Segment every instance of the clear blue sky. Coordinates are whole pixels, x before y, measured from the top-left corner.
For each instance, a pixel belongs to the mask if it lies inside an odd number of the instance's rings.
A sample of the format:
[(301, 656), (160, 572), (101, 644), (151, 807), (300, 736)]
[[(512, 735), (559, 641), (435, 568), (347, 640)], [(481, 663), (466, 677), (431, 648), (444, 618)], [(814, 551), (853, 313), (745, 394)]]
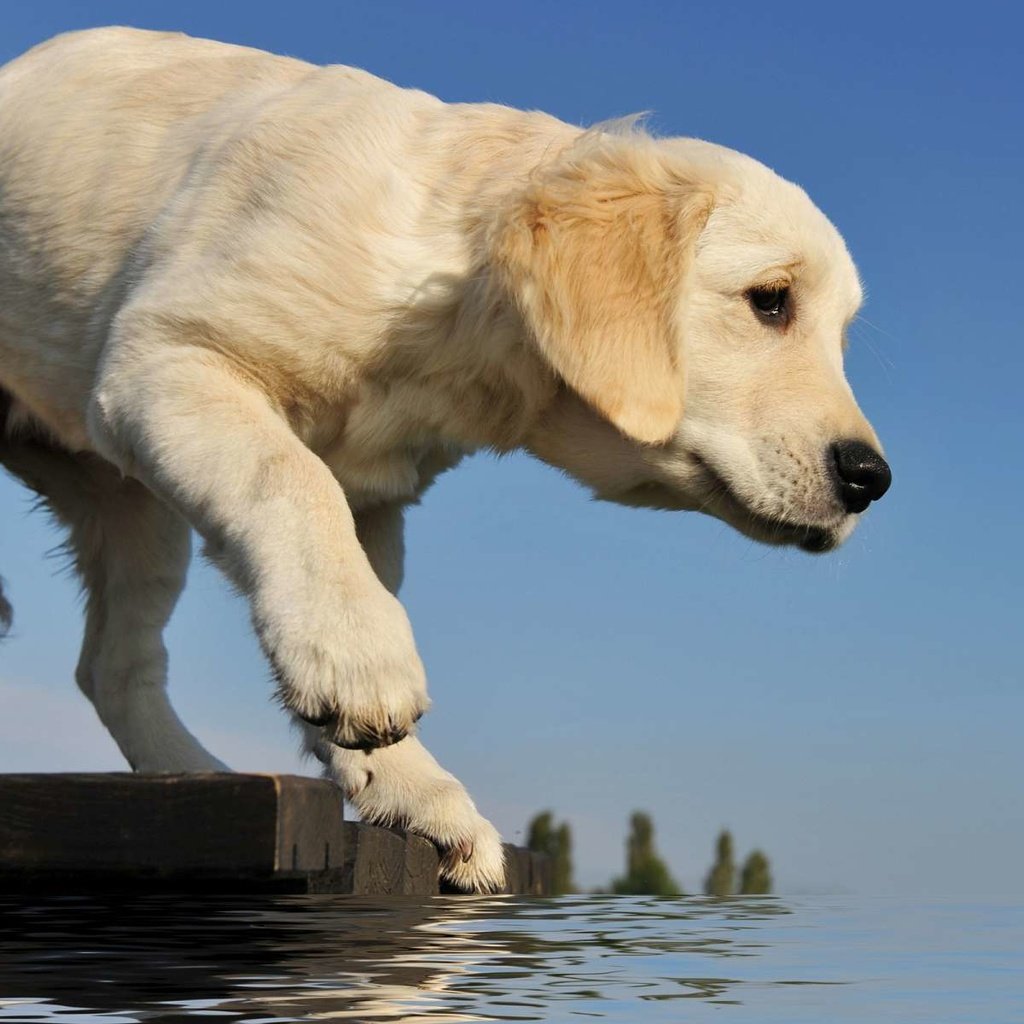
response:
[[(653, 812), (662, 851), (688, 888), (699, 886), (718, 828), (732, 826), (740, 852), (760, 844), (772, 857), (782, 891), (1024, 893), (1024, 709), (1020, 524), (1024, 495), (1024, 203), (1024, 72), (1020, 54), (1024, 9), (1015, 4), (812, 4), (321, 2), (39, 2), (4, 7), (1, 60), (60, 30), (111, 23), (178, 29), (327, 62), (350, 63), (452, 100), (486, 100), (544, 109), (578, 124), (648, 109), (659, 133), (701, 136), (748, 152), (804, 186), (844, 232), (867, 285), (868, 301), (848, 354), (848, 375), (886, 444), (896, 477), (891, 491), (840, 553), (820, 559), (759, 548), (710, 519), (603, 507), (558, 474), (525, 458), (475, 458), (441, 481), (410, 518), (406, 601), (430, 675), (435, 708), (423, 725), (425, 739), (511, 839), (535, 810), (550, 805), (575, 826), (579, 880), (598, 884), (620, 869), (626, 815), (639, 806)], [(121, 762), (71, 680), (80, 626), (74, 587), (43, 555), (57, 540), (14, 483), (0, 482), (0, 565), (18, 616), (16, 635), (0, 650), (0, 770), (113, 768)], [(242, 607), (210, 569), (197, 563), (170, 632), (172, 692), (187, 723), (237, 768), (296, 768), (293, 739), (277, 710)]]

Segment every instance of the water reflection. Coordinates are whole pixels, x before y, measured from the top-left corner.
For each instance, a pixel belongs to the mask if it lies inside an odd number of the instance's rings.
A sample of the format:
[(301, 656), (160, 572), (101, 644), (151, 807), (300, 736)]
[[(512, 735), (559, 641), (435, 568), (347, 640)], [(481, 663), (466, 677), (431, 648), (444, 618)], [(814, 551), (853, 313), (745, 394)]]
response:
[[(585, 1017), (622, 1021), (722, 1020), (724, 1007), (756, 1009), (756, 1021), (856, 1020), (885, 1004), (899, 1006), (899, 990), (876, 984), (881, 961), (870, 957), (890, 948), (886, 922), (907, 920), (885, 905), (808, 907), (773, 899), (722, 900), (589, 897), (543, 900), (506, 897), (417, 900), (319, 897), (0, 898), (0, 1022), (29, 1020), (169, 1022), (202, 1018), (252, 1022), (295, 1020), (420, 1021), (575, 1021)], [(931, 962), (915, 961), (903, 969), (918, 993)], [(1021, 937), (1019, 908), (1003, 937)], [(936, 953), (935, 966), (949, 980), (949, 958)], [(868, 962), (867, 983), (848, 986)], [(954, 928), (963, 940), (963, 921)]]
[[(22, 1000), (47, 1002), (32, 1008), (38, 1013), (120, 1014), (144, 1011), (147, 1021), (175, 1020), (188, 1013), (230, 1020), (317, 1018), (380, 1020), (428, 1020), (546, 1019), (546, 1008), (553, 1000), (605, 1000), (614, 960), (688, 951), (713, 958), (742, 955), (756, 944), (744, 933), (752, 921), (787, 912), (781, 904), (765, 900), (716, 910), (717, 931), (733, 926), (734, 936), (703, 934), (698, 923), (710, 908), (699, 902), (606, 899), (534, 901), (505, 897), (416, 901), (323, 897), (174, 898), (161, 897), (95, 899), (71, 898), (6, 902), (0, 925), (0, 989), (8, 1013), (30, 1011)], [(638, 975), (629, 982), (636, 995), (663, 999), (681, 995), (717, 998), (730, 984), (728, 977), (643, 978)], [(694, 921), (692, 933), (678, 925)]]

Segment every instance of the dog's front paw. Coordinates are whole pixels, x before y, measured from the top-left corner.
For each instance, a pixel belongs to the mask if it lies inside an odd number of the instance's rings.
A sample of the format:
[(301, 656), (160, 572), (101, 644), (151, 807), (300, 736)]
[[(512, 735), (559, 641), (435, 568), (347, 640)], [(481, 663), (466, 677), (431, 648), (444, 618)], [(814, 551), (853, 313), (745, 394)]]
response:
[(441, 851), (441, 880), (465, 892), (488, 893), (501, 891), (505, 883), (504, 854), (500, 836), (494, 826), (478, 812), (471, 798), (459, 780), (439, 766), (414, 735), (395, 745), (368, 753), (319, 747), (317, 753), (365, 822), (386, 826), (397, 826), (430, 839)]
[(406, 737), (429, 707), (424, 670), (417, 653), (404, 611), (394, 602), (398, 612), (366, 619), (346, 629), (339, 638), (337, 629), (304, 630), (302, 634), (266, 629), (260, 631), (260, 638), (278, 682), (278, 699), (287, 710), (323, 730), (322, 736), (341, 747), (354, 750), (369, 750), (394, 744)]
[(468, 835), (455, 846), (443, 850), (440, 867), (442, 880), (461, 891), (471, 893), (490, 893), (499, 892), (505, 887), (505, 870), (504, 851), (500, 836), (492, 823), (478, 814)]

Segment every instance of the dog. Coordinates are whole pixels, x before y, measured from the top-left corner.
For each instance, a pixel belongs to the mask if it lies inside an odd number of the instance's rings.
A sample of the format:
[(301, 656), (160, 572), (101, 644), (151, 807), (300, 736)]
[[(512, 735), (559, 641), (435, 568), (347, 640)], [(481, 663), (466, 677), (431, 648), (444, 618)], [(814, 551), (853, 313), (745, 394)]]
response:
[(0, 462), (37, 492), (64, 526), (85, 594), (85, 636), (76, 679), (135, 771), (226, 771), (184, 727), (168, 701), (162, 632), (184, 583), (192, 529), (204, 540), (205, 553), (248, 599), (254, 629), (276, 680), (277, 699), (303, 729), (304, 743), (367, 821), (401, 825), (439, 844), (445, 881), (470, 892), (500, 890), (504, 876), (500, 838), (457, 779), (441, 768), (414, 733), (429, 704), (423, 669), (401, 603), (403, 510), (468, 452), (527, 450), (612, 502), (712, 514), (755, 540), (821, 552), (838, 547), (891, 480), (879, 443), (843, 376), (844, 336), (863, 298), (857, 272), (839, 233), (801, 190), (749, 157), (700, 140), (652, 137), (636, 125), (613, 123), (583, 131), (549, 116), (488, 104), (449, 104), (345, 66), (320, 67), (247, 48), (168, 34), (113, 27), (57, 36), (0, 69)]

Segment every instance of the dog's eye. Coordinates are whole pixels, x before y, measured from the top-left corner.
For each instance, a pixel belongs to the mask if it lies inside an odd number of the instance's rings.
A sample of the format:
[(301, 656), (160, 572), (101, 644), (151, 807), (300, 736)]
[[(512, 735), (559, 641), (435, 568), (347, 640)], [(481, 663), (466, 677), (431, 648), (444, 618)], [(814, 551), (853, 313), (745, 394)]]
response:
[(747, 294), (747, 298), (758, 317), (766, 322), (784, 326), (788, 322), (790, 301), (789, 287), (783, 285), (752, 288)]

